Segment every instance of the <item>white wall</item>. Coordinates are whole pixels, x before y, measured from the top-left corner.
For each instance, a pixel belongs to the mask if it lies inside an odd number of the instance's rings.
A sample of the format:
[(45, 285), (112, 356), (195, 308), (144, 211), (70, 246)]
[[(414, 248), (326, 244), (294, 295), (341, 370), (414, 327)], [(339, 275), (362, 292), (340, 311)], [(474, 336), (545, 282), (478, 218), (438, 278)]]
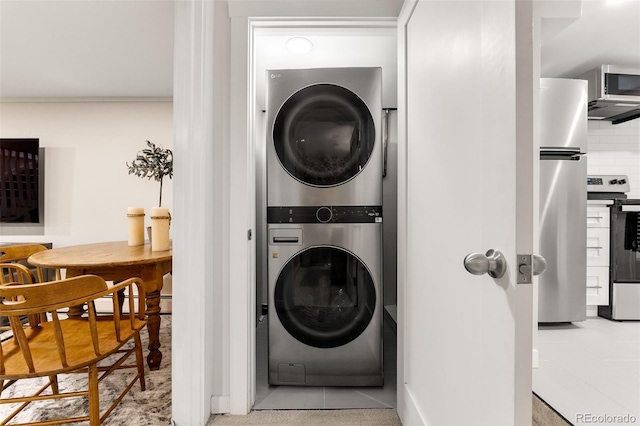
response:
[(640, 198), (640, 119), (636, 119), (613, 126), (611, 122), (590, 120), (588, 124), (588, 146), (587, 165), (589, 174), (619, 174), (628, 175), (629, 179), (631, 192), (627, 194), (629, 198)]
[[(240, 333), (233, 334), (230, 306), (248, 308), (248, 301), (232, 301), (232, 287), (241, 287), (248, 282), (235, 279), (230, 268), (236, 267), (230, 248), (232, 239), (246, 241), (246, 228), (238, 236), (230, 229), (237, 197), (246, 197), (247, 190), (232, 192), (232, 172), (231, 145), (236, 142), (230, 135), (231, 95), (242, 97), (231, 83), (231, 30), (226, 1), (175, 1), (174, 105), (175, 162), (175, 229), (173, 267), (174, 276), (182, 289), (174, 295), (173, 329), (181, 331), (172, 335), (172, 424), (183, 426), (205, 425), (212, 412), (229, 412), (232, 405), (231, 378), (242, 383), (242, 378), (232, 375), (231, 340), (247, 341)], [(246, 156), (239, 168), (246, 171)], [(244, 217), (247, 209), (238, 211)], [(240, 359), (246, 369), (246, 359)]]
[[(8, 228), (0, 229), (0, 242), (52, 242), (54, 247), (127, 239), (127, 206), (144, 206), (146, 214), (145, 221), (149, 227), (151, 208), (158, 205), (159, 183), (129, 175), (125, 164), (134, 160), (138, 151), (146, 148), (146, 139), (170, 149), (173, 144), (173, 103), (169, 100), (132, 101), (120, 100), (15, 102), (0, 102), (0, 138), (39, 138), (45, 161), (45, 204), (44, 232), (39, 235), (20, 235)], [(167, 275), (162, 293), (161, 308), (164, 312), (171, 312), (171, 277)], [(173, 203), (173, 182), (167, 179), (164, 183), (162, 204), (171, 210)]]
[[(74, 102), (61, 102), (0, 103), (0, 138), (39, 138), (45, 159), (45, 218), (44, 235), (10, 235), (0, 232), (0, 242), (51, 242), (57, 247), (86, 243), (127, 239), (127, 206), (143, 206), (147, 214), (145, 221), (150, 226), (150, 209), (158, 204), (159, 183), (129, 175), (126, 163), (131, 162), (139, 151), (146, 147), (146, 139), (167, 148), (173, 148), (172, 101), (143, 102), (109, 101)], [(164, 182), (163, 206), (172, 208), (172, 181)]]

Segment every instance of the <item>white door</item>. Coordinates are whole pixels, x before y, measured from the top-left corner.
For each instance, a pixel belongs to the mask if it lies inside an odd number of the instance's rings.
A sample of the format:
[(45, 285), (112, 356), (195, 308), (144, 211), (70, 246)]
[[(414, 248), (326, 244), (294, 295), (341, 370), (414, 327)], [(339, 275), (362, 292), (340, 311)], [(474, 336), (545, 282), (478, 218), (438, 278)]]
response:
[[(406, 173), (399, 192), (399, 203), (403, 209), (399, 233), (400, 323), (398, 410), (404, 424), (453, 425), (516, 425), (531, 424), (531, 285), (517, 284), (517, 250), (532, 246), (533, 154), (531, 36), (530, 10), (523, 1), (421, 1), (405, 6), (400, 22), (400, 36), (405, 38), (405, 69), (398, 73), (406, 78), (401, 105), (406, 107), (403, 162)], [(462, 261), (470, 252), (484, 253), (491, 249), (503, 252), (508, 267), (502, 279), (468, 273)], [(529, 23), (525, 31), (516, 20)], [(516, 33), (524, 35), (516, 44)], [(522, 219), (523, 206), (529, 209)]]

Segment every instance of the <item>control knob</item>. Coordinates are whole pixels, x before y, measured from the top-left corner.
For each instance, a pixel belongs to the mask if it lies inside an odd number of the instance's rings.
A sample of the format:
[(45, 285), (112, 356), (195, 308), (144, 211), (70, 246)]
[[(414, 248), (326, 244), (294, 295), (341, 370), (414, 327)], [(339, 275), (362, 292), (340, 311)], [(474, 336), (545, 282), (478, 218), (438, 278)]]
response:
[(316, 212), (316, 217), (318, 221), (322, 223), (326, 223), (330, 222), (333, 218), (333, 212), (331, 208), (329, 207), (320, 207)]

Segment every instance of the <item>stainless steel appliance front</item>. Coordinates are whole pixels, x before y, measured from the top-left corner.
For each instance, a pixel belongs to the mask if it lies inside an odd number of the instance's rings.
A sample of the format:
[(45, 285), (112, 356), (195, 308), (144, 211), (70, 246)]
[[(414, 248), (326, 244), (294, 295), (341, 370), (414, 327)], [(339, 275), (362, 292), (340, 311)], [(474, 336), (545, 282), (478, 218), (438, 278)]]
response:
[(269, 299), (268, 314), (269, 330), (268, 337), (269, 383), (275, 385), (320, 386), (379, 386), (383, 385), (382, 354), (382, 280), (381, 255), (382, 223), (272, 223), (268, 225), (269, 240), (268, 253)]
[(381, 68), (323, 68), (317, 69), (267, 70), (267, 201), (269, 206), (338, 205), (382, 205), (381, 82)]
[(609, 304), (597, 307), (599, 315), (613, 320), (640, 320), (640, 200), (634, 199), (616, 199), (610, 207), (611, 233), (611, 239), (610, 243), (611, 269), (609, 300)]
[(587, 127), (586, 82), (582, 80), (554, 79), (541, 79), (541, 98), (540, 214), (540, 254), (547, 260), (548, 268), (539, 278), (538, 322), (565, 322), (582, 321), (586, 319), (586, 204), (587, 191), (586, 182), (586, 159)]

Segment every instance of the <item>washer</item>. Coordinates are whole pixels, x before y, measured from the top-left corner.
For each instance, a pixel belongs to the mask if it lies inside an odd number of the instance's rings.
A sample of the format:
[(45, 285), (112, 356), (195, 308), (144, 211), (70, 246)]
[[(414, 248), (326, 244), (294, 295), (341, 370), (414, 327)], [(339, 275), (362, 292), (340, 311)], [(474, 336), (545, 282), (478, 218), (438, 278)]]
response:
[(269, 292), (268, 316), (269, 384), (276, 385), (321, 386), (383, 386), (382, 339), (382, 237), (381, 208), (361, 206), (308, 207), (272, 207), (268, 209), (269, 258), (268, 262)]
[(267, 70), (267, 206), (375, 205), (382, 205), (382, 164), (381, 119), (382, 111), (381, 68), (324, 68), (320, 69)]

